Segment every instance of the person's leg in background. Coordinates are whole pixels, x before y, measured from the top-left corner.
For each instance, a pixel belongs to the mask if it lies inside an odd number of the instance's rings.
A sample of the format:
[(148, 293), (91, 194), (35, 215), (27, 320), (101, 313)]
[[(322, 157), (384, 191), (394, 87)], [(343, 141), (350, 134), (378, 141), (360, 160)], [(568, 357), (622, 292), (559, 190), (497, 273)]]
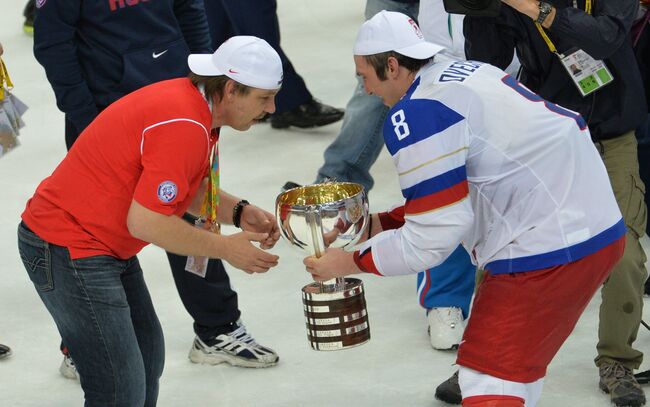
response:
[[(650, 113), (646, 120), (636, 131), (636, 136), (638, 144), (638, 150), (639, 174), (645, 186), (650, 185)], [(645, 281), (644, 292), (645, 296), (650, 296), (650, 279)], [(650, 188), (646, 188), (644, 198), (647, 207), (650, 202)]]
[[(222, 4), (219, 6), (207, 4), (212, 2), (206, 0), (206, 13), (218, 12), (217, 7), (223, 7), (233, 30), (233, 35), (253, 35), (265, 40), (279, 53), (283, 67), (283, 80), (282, 87), (275, 100), (276, 104), (276, 112), (270, 116), (271, 127), (276, 128), (286, 128), (292, 126), (306, 128), (323, 126), (340, 120), (343, 116), (343, 110), (323, 104), (313, 98), (302, 77), (298, 74), (290, 61), (280, 46), (280, 30), (277, 12), (277, 2), (273, 0), (250, 0), (246, 1), (234, 0), (219, 0), (213, 2)], [(210, 16), (208, 20), (212, 27), (212, 21)], [(215, 49), (219, 44), (213, 42)]]
[[(279, 359), (278, 355), (271, 349), (260, 345), (249, 335), (240, 320), (241, 313), (238, 307), (237, 293), (232, 289), (228, 275), (221, 260), (217, 259), (209, 259), (205, 277), (186, 271), (187, 257), (166, 252), (179, 295), (187, 311), (193, 318), (196, 337), (189, 354), (190, 360), (195, 363), (215, 364), (226, 362), (234, 366), (251, 367), (267, 367), (275, 365)], [(193, 224), (196, 219), (187, 213), (183, 219)]]
[(645, 394), (633, 376), (632, 371), (640, 366), (644, 353), (632, 347), (637, 335), (642, 316), (644, 283), (647, 276), (645, 265), (646, 257), (638, 239), (645, 233), (647, 214), (644, 198), (645, 188), (640, 178), (637, 160), (637, 143), (633, 131), (619, 137), (601, 141), (597, 144), (609, 175), (613, 190), (627, 227), (625, 251), (623, 257), (614, 268), (601, 290), (602, 301), (600, 309), (599, 340), (597, 347), (598, 355), (594, 361), (599, 369), (600, 379), (599, 387), (605, 392), (610, 393), (612, 402), (618, 406), (641, 405), (645, 404)]
[(374, 181), (370, 173), (370, 169), (382, 150), (384, 144), (382, 128), (388, 109), (378, 97), (367, 95), (360, 80), (354, 94), (346, 106), (343, 122), (339, 135), (326, 149), (324, 153), (324, 162), (318, 171), (315, 183), (322, 182), (326, 180), (353, 182), (363, 185), (367, 193), (373, 187)]
[[(383, 124), (388, 109), (378, 97), (368, 95), (363, 88), (363, 83), (359, 81), (350, 100), (347, 104), (342, 126), (338, 136), (327, 148), (324, 153), (324, 162), (316, 177), (316, 182), (321, 182), (326, 179), (359, 183), (364, 186), (368, 193), (375, 183), (370, 174), (370, 169), (379, 155), (384, 144), (383, 135)], [(367, 0), (364, 18), (369, 19), (381, 10), (398, 11), (417, 19), (418, 2), (407, 3), (389, 0)]]
[(464, 247), (460, 246), (440, 265), (418, 274), (418, 298), (421, 306), (427, 310), (430, 340), (433, 348), (439, 350), (447, 350), (457, 348), (462, 338), (468, 315), (474, 286), (476, 268), (472, 263)]
[(234, 26), (231, 21), (231, 18), (222, 1), (223, 0), (205, 0), (204, 3), (211, 39), (212, 48), (216, 50), (222, 43), (232, 36), (236, 35)]
[(53, 318), (61, 336), (69, 348), (79, 371), (87, 405), (98, 406), (155, 406), (158, 394), (158, 382), (164, 366), (164, 341), (161, 327), (152, 304), (137, 258), (120, 260), (107, 256), (100, 256), (71, 260), (67, 249), (47, 243), (21, 224), (18, 233), (18, 244), (21, 258), (38, 294)]

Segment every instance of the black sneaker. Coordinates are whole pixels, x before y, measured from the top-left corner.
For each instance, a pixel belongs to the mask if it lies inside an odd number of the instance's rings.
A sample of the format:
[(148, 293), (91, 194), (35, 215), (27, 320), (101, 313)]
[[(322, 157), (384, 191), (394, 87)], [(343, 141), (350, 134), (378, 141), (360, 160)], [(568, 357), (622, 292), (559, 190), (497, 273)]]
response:
[(281, 192), (285, 192), (291, 189), (302, 187), (303, 186), (299, 184), (291, 181), (287, 181), (281, 188)]
[(451, 377), (439, 385), (436, 389), (435, 394), (435, 398), (444, 402), (451, 404), (460, 405), (462, 401), (462, 398), (458, 380), (458, 371), (456, 371)]
[(278, 129), (293, 126), (301, 128), (307, 128), (318, 127), (340, 121), (344, 114), (344, 110), (332, 107), (321, 103), (316, 99), (312, 99), (290, 111), (274, 114), (270, 116), (271, 127)]
[(12, 353), (11, 349), (7, 346), (2, 344), (0, 344), (0, 360), (3, 359), (8, 358)]

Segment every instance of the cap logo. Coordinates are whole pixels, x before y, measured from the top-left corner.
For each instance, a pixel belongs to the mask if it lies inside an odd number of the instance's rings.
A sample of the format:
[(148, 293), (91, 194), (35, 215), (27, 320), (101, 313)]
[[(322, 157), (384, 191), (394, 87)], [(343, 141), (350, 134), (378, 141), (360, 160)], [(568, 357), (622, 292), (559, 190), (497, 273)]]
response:
[(424, 37), (421, 31), (418, 26), (413, 19), (409, 18), (408, 21), (410, 25), (411, 25), (415, 32), (419, 39), (424, 39)]
[(164, 203), (170, 203), (176, 198), (177, 194), (177, 187), (175, 183), (171, 181), (164, 181), (158, 186), (157, 193), (159, 200)]
[(228, 72), (234, 74), (238, 74), (239, 72), (235, 70), (231, 69), (229, 69)]

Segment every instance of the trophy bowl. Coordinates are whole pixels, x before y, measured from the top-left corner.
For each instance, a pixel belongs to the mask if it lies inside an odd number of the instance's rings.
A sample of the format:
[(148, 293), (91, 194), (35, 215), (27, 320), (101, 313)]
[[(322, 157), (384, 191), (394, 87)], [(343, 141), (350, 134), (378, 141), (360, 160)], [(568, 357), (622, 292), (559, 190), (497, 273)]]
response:
[(305, 254), (320, 257), (324, 251), (326, 247), (340, 248), (356, 244), (365, 229), (368, 219), (368, 199), (363, 187), (359, 184), (353, 183), (329, 182), (320, 184), (314, 184), (288, 190), (279, 195), (276, 201), (276, 214), (283, 237), (293, 246), (302, 250)]
[[(327, 247), (341, 248), (350, 247), (356, 244), (364, 232), (368, 222), (369, 210), (368, 199), (363, 187), (355, 183), (329, 182), (309, 185), (288, 190), (279, 195), (276, 200), (276, 215), (282, 235), (290, 244), (306, 255), (321, 257)], [(323, 282), (307, 284), (302, 290), (303, 303), (309, 342), (314, 350), (333, 350), (344, 349), (363, 344), (370, 339), (369, 326), (362, 280), (353, 278), (338, 278)]]

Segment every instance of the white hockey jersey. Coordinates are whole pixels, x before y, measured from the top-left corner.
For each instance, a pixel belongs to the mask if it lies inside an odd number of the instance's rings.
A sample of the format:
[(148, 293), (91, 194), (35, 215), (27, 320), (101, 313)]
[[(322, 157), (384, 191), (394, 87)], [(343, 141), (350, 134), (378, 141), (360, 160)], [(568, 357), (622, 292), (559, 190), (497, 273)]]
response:
[(386, 146), (393, 158), (405, 202), (402, 208), (405, 223), (400, 228), (384, 231), (366, 242), (355, 255), (358, 264), (366, 271), (386, 275), (416, 273), (442, 263), (460, 243), (464, 244), (478, 266), (494, 274), (530, 271), (568, 263), (589, 255), (621, 238), (626, 230), (603, 163), (592, 141), (584, 120), (576, 113), (547, 102), (496, 67), (472, 61), (433, 63), (422, 69), (405, 95), (389, 112), (384, 128)]

